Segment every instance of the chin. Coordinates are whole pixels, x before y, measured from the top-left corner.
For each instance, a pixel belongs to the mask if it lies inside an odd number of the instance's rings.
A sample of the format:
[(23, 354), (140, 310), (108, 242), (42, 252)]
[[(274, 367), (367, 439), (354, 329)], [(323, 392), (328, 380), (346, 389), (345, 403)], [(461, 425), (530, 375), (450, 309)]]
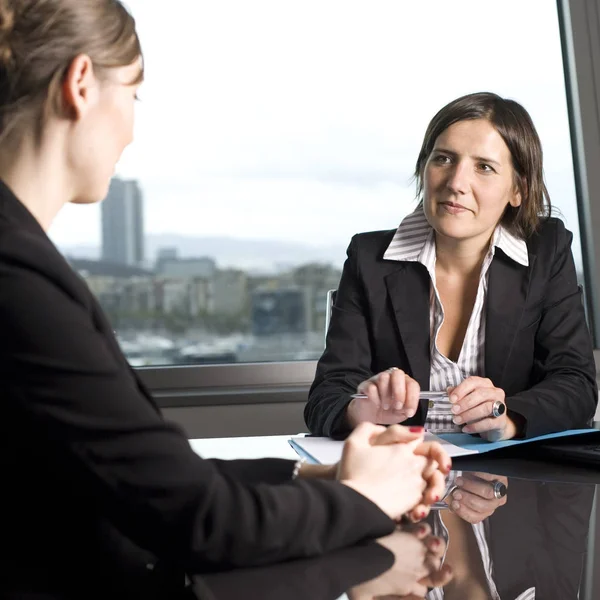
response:
[(81, 194), (73, 198), (69, 203), (80, 205), (94, 204), (100, 202), (106, 197), (106, 193), (102, 194), (95, 194), (87, 193), (85, 194)]
[(463, 224), (455, 222), (453, 223), (438, 222), (433, 227), (437, 233), (448, 238), (456, 239), (458, 240), (470, 238), (477, 234), (477, 232), (473, 232), (469, 227), (465, 227)]
[(79, 192), (71, 201), (72, 204), (94, 204), (102, 201), (107, 197), (110, 181), (110, 179), (100, 184), (85, 186), (84, 190)]

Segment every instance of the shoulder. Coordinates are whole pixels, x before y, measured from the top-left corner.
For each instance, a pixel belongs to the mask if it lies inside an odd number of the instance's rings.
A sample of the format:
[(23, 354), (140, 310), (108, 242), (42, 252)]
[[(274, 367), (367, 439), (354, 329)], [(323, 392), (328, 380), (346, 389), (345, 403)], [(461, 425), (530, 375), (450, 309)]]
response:
[[(47, 290), (52, 287), (64, 296), (85, 301), (85, 285), (71, 268), (65, 259), (47, 237), (28, 230), (0, 223), (0, 297), (3, 303), (13, 303), (17, 297), (26, 293), (35, 294), (35, 290)], [(30, 297), (29, 305), (35, 303), (36, 298)]]
[(367, 232), (355, 234), (352, 238), (348, 251), (359, 255), (364, 258), (368, 257), (376, 260), (381, 259), (384, 253), (393, 239), (396, 229), (390, 230), (383, 230)]
[(557, 217), (547, 217), (542, 220), (536, 232), (526, 240), (529, 252), (540, 255), (551, 256), (569, 249), (573, 237), (572, 232), (567, 229), (563, 221)]

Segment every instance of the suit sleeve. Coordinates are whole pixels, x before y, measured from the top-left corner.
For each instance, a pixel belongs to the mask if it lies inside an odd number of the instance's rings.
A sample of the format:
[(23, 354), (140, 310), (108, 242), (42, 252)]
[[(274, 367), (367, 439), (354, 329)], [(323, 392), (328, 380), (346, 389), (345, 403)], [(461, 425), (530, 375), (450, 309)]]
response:
[(23, 428), (35, 443), (43, 444), (49, 468), (69, 472), (78, 494), (87, 495), (122, 532), (141, 547), (194, 573), (210, 564), (225, 567), (259, 564), (318, 554), (392, 532), (394, 522), (363, 496), (335, 481), (297, 481), (272, 485), (256, 482), (245, 483), (234, 478), (235, 467), (226, 476), (216, 462), (198, 458), (179, 429), (165, 422), (139, 390), (136, 379), (108, 346), (107, 338), (97, 330), (87, 307), (35, 267), (40, 249), (23, 236), (4, 235), (0, 240), (0, 373), (2, 380), (1, 398), (18, 420), (13, 426)]
[(276, 484), (290, 482), (292, 477), (296, 461), (292, 460), (269, 458), (264, 459), (246, 459), (232, 460), (210, 459), (222, 475), (232, 478), (240, 482), (251, 484), (260, 483)]
[(572, 234), (565, 229), (561, 221), (556, 226), (555, 252), (548, 284), (544, 296), (542, 314), (536, 334), (533, 379), (538, 382), (529, 389), (507, 398), (507, 404), (511, 410), (526, 418), (526, 437), (532, 437), (562, 430), (587, 426), (594, 416), (598, 400), (595, 365), (591, 338), (587, 325), (571, 249)]
[(356, 392), (358, 384), (372, 376), (371, 366), (372, 358), (365, 296), (360, 279), (357, 256), (357, 239), (355, 235), (348, 248), (346, 259), (332, 312), (326, 339), (326, 348), (318, 363), (315, 377), (304, 412), (305, 421), (311, 433), (315, 435), (342, 439), (350, 433), (345, 418), (347, 407), (351, 400), (350, 395)]

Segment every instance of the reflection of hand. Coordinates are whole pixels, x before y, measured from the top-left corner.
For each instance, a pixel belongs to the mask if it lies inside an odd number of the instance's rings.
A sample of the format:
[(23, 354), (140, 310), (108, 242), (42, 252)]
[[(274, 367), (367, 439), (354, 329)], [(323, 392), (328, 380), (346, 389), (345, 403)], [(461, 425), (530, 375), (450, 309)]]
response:
[[(464, 520), (472, 524), (479, 523), (493, 514), (497, 508), (506, 504), (507, 498), (508, 478), (481, 472), (467, 473), (463, 472), (462, 476), (457, 478), (456, 482), (457, 486), (446, 501), (452, 512)], [(502, 496), (497, 498), (494, 493), (494, 485), (497, 481), (496, 494)]]
[(425, 524), (405, 529), (398, 529), (392, 534), (379, 540), (378, 543), (385, 547), (394, 554), (395, 560), (393, 567), (374, 580), (361, 584), (348, 592), (349, 600), (371, 600), (384, 597), (401, 597), (422, 598), (426, 595), (428, 587), (445, 586), (452, 579), (452, 569), (448, 566), (441, 566), (442, 559), (445, 551), (445, 543), (441, 538), (432, 536), (430, 527)]
[(498, 401), (505, 405), (505, 392), (500, 388), (495, 387), (490, 379), (472, 376), (461, 382), (458, 386), (448, 389), (449, 399), (452, 405), (452, 411), (454, 415), (453, 422), (462, 426), (463, 433), (478, 433), (483, 438), (489, 441), (496, 441), (512, 439), (517, 433), (517, 427), (505, 410), (504, 414), (497, 417), (492, 417), (492, 410), (494, 402)]
[(366, 421), (381, 424), (391, 424), (400, 423), (415, 415), (418, 408), (420, 387), (417, 381), (399, 369), (393, 367), (387, 370), (377, 374), (359, 384), (357, 388), (357, 392), (367, 395), (367, 398), (354, 398), (348, 406), (347, 417), (349, 424), (354, 428), (358, 423)]
[[(449, 473), (452, 464), (449, 456), (440, 444), (433, 442), (423, 442), (416, 447), (414, 453), (428, 459), (428, 464), (422, 475), (427, 485), (420, 503), (411, 510), (409, 517), (414, 521), (420, 520), (426, 517), (429, 512), (430, 505), (438, 501), (443, 496), (445, 489), (445, 475)], [(371, 443), (375, 445), (401, 443), (406, 443), (416, 439), (414, 430), (419, 429), (423, 435), (422, 428), (409, 428), (399, 425), (392, 425), (379, 435), (372, 439)]]

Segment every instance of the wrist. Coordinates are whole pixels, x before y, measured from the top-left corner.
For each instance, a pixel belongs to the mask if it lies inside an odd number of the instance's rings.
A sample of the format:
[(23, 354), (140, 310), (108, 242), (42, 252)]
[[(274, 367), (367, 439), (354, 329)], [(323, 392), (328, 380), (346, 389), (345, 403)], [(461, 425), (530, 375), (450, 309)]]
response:
[(336, 480), (337, 465), (326, 465), (303, 463), (300, 467), (297, 476), (298, 478), (307, 479), (315, 478), (329, 480)]
[(352, 399), (346, 408), (344, 418), (345, 423), (348, 429), (352, 431), (358, 426), (359, 422), (355, 417), (354, 413), (356, 408), (356, 399)]
[(526, 431), (526, 420), (521, 414), (508, 410), (507, 413), (507, 417), (512, 424), (514, 428), (514, 433), (513, 438), (524, 438)]

